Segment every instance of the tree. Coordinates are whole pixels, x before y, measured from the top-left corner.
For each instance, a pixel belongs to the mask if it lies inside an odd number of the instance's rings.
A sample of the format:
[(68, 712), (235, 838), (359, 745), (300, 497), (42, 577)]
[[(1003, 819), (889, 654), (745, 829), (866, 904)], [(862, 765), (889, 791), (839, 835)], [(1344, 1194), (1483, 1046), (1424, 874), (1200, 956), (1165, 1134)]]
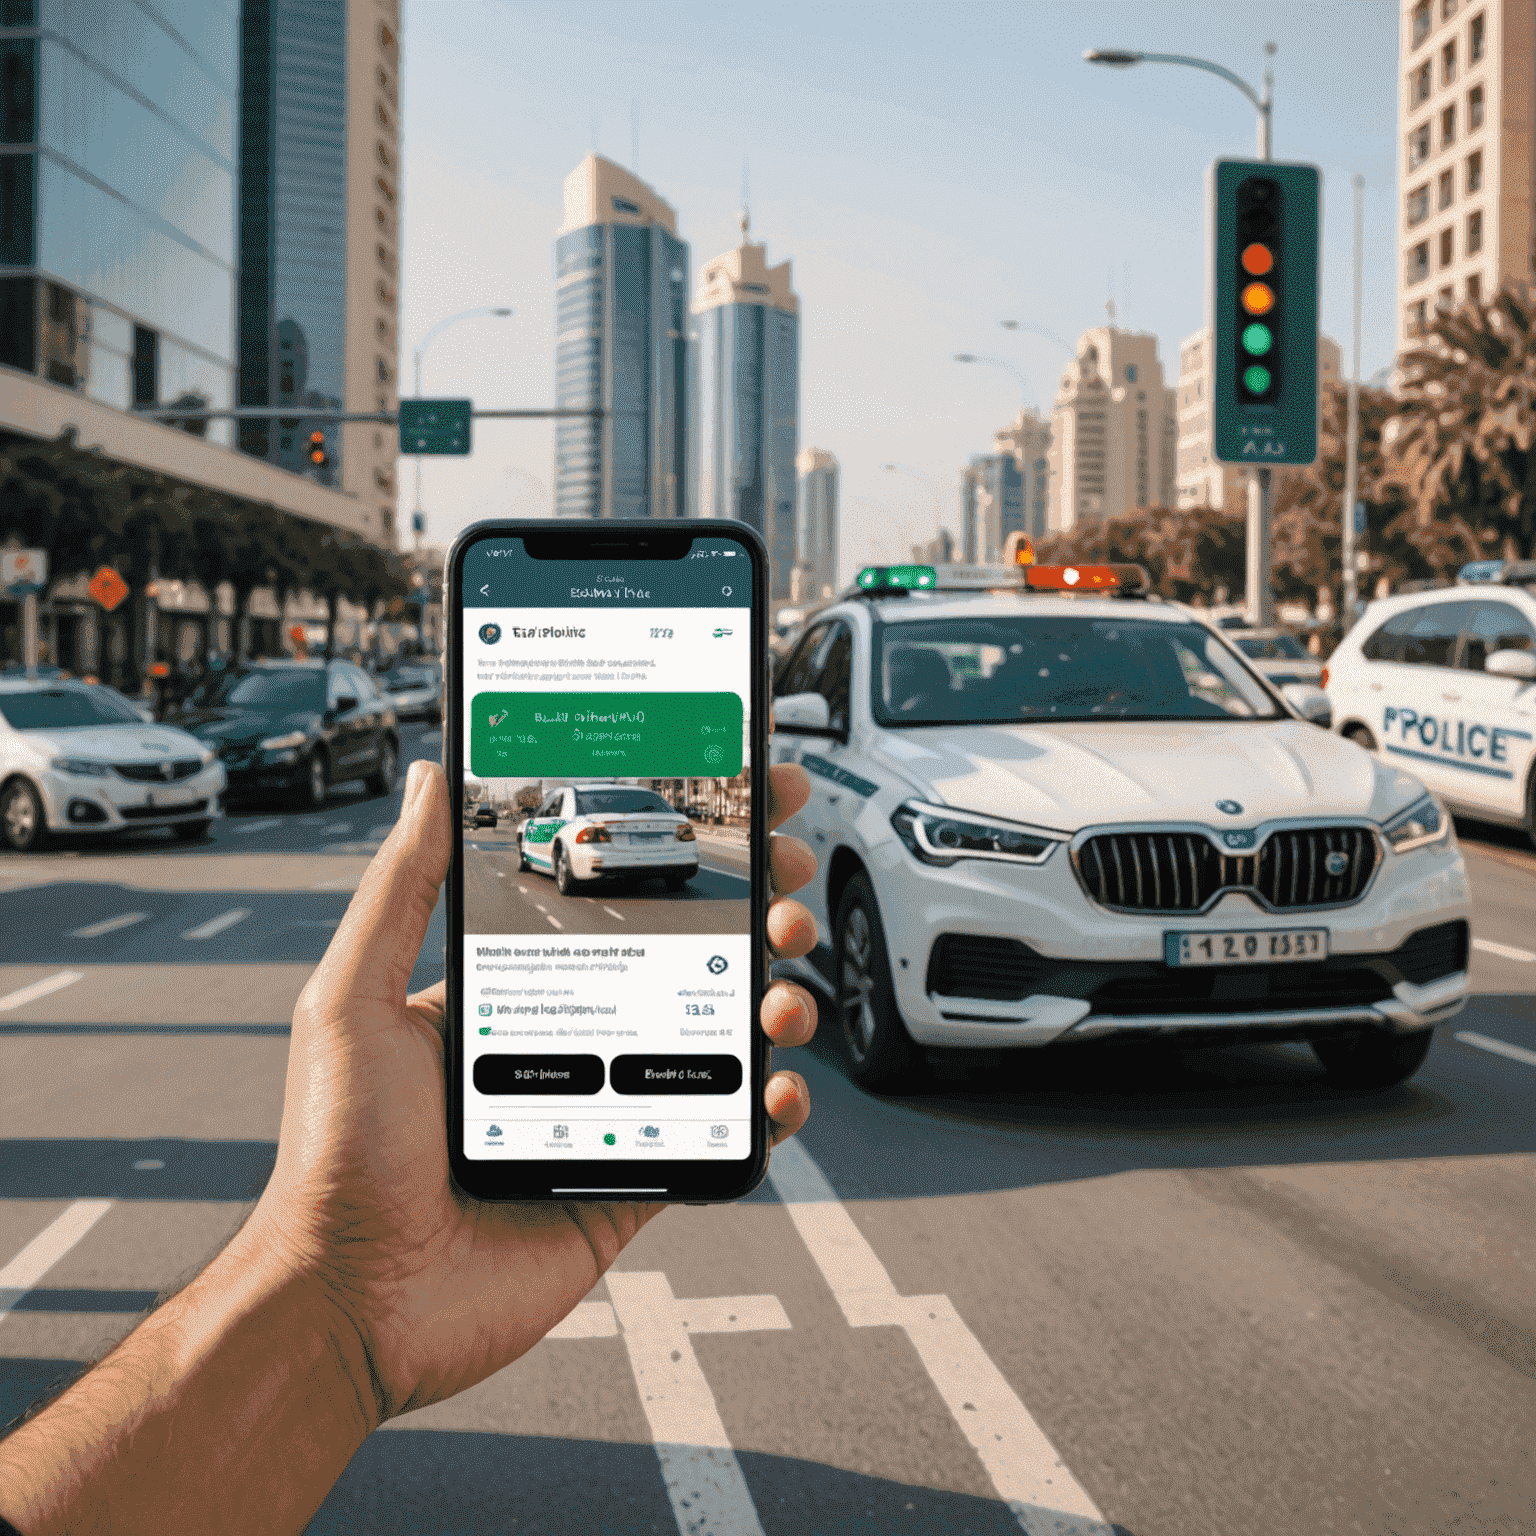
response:
[(1185, 509), (1150, 508), (1131, 516), (1090, 522), (1042, 541), (1036, 553), (1041, 564), (1133, 563), (1145, 566), (1155, 591), (1182, 601), (1211, 601), (1218, 586), (1234, 592), (1243, 584), (1245, 530), (1243, 518), (1204, 506)]

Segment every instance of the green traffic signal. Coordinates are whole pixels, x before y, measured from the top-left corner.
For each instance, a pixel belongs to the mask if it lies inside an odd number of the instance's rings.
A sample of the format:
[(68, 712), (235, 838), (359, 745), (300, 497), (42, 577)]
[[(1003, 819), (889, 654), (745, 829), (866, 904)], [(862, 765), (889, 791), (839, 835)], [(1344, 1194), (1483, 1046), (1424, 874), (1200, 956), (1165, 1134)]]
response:
[(1270, 388), (1272, 376), (1268, 368), (1255, 364), (1245, 369), (1243, 375), (1244, 388), (1251, 394), (1258, 395), (1264, 394)]
[(1242, 345), (1248, 354), (1254, 356), (1264, 356), (1269, 352), (1273, 344), (1273, 334), (1268, 326), (1260, 323), (1254, 323), (1247, 326), (1242, 333)]

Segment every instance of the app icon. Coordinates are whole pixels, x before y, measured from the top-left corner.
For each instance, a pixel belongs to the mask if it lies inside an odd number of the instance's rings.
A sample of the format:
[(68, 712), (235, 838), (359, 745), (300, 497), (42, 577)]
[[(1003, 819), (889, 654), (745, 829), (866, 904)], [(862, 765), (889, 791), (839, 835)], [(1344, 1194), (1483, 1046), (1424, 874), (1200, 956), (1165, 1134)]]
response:
[(711, 1126), (710, 1131), (711, 1137), (715, 1139), (725, 1139), (728, 1135), (729, 1129), (727, 1125), (720, 1124)]
[(490, 1017), (492, 1013), (492, 1005), (483, 1003), (478, 1006), (478, 1012), (481, 1017)]
[(723, 956), (716, 954), (707, 961), (707, 968), (713, 975), (718, 975), (724, 972), (728, 967), (728, 962)]
[(657, 1138), (660, 1134), (659, 1128), (651, 1125), (647, 1125), (642, 1128), (642, 1135), (647, 1138)]
[(479, 1035), (486, 1036), (490, 1034), (491, 1030), (490, 1026), (479, 1026)]
[(500, 627), (493, 623), (487, 623), (480, 628), (478, 632), (480, 641), (486, 645), (493, 645), (498, 641), (501, 635)]
[(487, 1134), (488, 1137), (501, 1137), (503, 1134), (502, 1128), (497, 1125), (493, 1124), (488, 1127)]
[(614, 1133), (605, 1133), (603, 1140), (605, 1144), (611, 1146), (616, 1143), (616, 1137)]
[(568, 1126), (564, 1124), (557, 1124), (552, 1127), (552, 1132), (554, 1139), (568, 1139)]

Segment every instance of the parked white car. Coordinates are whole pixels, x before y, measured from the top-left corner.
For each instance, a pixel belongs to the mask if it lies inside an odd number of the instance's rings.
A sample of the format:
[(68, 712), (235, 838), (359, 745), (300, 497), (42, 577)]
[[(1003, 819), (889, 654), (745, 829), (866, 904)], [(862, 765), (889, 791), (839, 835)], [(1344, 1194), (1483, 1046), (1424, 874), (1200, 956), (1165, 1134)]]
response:
[(553, 875), (560, 894), (569, 895), (582, 883), (609, 876), (662, 877), (670, 890), (679, 891), (699, 870), (698, 845), (692, 824), (654, 791), (630, 785), (591, 783), (555, 790), (516, 831), (520, 871), (531, 869)]
[(819, 872), (803, 893), (823, 940), (813, 960), (787, 966), (834, 993), (841, 1044), (855, 1079), (878, 1088), (923, 1081), (923, 1047), (1017, 1047), (1109, 1036), (1161, 1036), (1199, 1042), (1253, 1039), (1305, 1040), (1338, 1081), (1374, 1089), (1404, 1080), (1426, 1058), (1434, 1026), (1456, 1014), (1466, 999), (1470, 906), (1467, 878), (1447, 812), (1416, 776), (1310, 724), (1327, 704), (1316, 688), (1269, 686), (1223, 636), (1179, 605), (1128, 597), (1134, 567), (1032, 569), (1028, 588), (1017, 570), (910, 567), (861, 573), (861, 593), (820, 613), (776, 675), (774, 758), (807, 768), (812, 797), (790, 826), (816, 851)]
[(108, 689), (67, 680), (0, 679), (0, 836), (15, 852), (33, 849), (53, 834), (114, 832), (136, 827), (170, 826), (182, 840), (200, 839), (221, 812), (219, 798), (225, 787), (225, 770), (211, 750), (176, 726), (144, 723), (135, 709)]

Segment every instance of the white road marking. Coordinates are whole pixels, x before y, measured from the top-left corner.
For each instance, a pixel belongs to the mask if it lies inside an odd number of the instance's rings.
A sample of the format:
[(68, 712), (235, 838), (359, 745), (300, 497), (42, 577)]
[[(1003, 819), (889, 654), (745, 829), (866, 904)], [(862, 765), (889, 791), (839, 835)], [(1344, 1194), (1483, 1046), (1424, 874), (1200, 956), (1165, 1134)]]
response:
[(529, 894), (529, 888), (519, 883), (518, 888), (519, 892), (525, 895)]
[(563, 930), (564, 925), (556, 918), (546, 913), (546, 917), (549, 922), (558, 929)]
[(495, 872), (497, 878), (506, 878), (505, 872), (499, 870)]
[(164, 1160), (154, 1159), (141, 1159), (134, 1162), (132, 1166), (135, 1171), (154, 1171), (163, 1169), (165, 1165)]
[(623, 915), (611, 907), (605, 905), (601, 909), (617, 920), (624, 921)]
[(1526, 950), (1479, 938), (1474, 938), (1472, 944), (1474, 949), (1513, 961), (1524, 962), (1536, 962), (1536, 952)]
[(62, 971), (4, 996), (0, 996), (0, 1012), (12, 1011), (60, 990), (82, 979), (84, 972)]
[(762, 1536), (762, 1526), (707, 1381), (691, 1347), (690, 1333), (788, 1329), (791, 1325), (777, 1296), (759, 1295), (701, 1299), (675, 1299), (664, 1273), (609, 1271), (607, 1283), (681, 1536)]
[(352, 831), (352, 823), (344, 821), (336, 823), (322, 829), (324, 835), (331, 837), (342, 837)]
[(0, 1322), (14, 1307), (16, 1302), (39, 1282), (50, 1269), (81, 1240), (111, 1207), (112, 1202), (105, 1200), (76, 1200), (71, 1205), (0, 1270)]
[(1536, 1052), (1474, 1032), (1460, 1031), (1455, 1033), (1454, 1038), (1461, 1042), (1480, 1049), (1501, 1055), (1524, 1064), (1536, 1067)]
[(618, 1331), (617, 1321), (612, 1306), (606, 1302), (580, 1302), (567, 1317), (545, 1336), (550, 1339), (580, 1339), (614, 1337)]
[(336, 877), (315, 884), (312, 889), (324, 891), (343, 889), (355, 889), (361, 875), (349, 875)]
[(233, 829), (237, 835), (248, 835), (283, 826), (283, 821), (279, 818), (272, 818), (238, 826)]
[(69, 937), (88, 939), (102, 936), (128, 927), (147, 919), (150, 914), (143, 912), (129, 912), (71, 931)]
[(798, 1142), (791, 1140), (774, 1149), (768, 1175), (814, 1260), (852, 1327), (895, 1326), (903, 1328), (946, 1404), (1026, 1536), (1112, 1536), (1109, 1525), (945, 1295), (902, 1296), (817, 1165)]
[(250, 910), (237, 908), (226, 912), (184, 932), (181, 937), (186, 940), (206, 940), (219, 934), (239, 923), (250, 915)]

